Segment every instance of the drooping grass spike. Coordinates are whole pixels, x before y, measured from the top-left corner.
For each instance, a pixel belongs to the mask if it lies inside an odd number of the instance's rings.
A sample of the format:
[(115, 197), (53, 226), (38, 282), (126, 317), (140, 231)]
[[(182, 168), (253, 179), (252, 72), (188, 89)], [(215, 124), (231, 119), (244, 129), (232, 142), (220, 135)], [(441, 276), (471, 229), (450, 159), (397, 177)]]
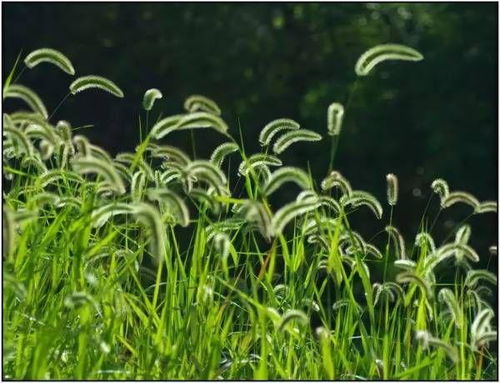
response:
[(427, 254), (431, 254), (435, 252), (436, 249), (434, 240), (430, 234), (426, 232), (422, 232), (418, 234), (417, 235), (415, 239), (415, 246), (421, 247), (421, 249), (424, 245), (429, 247), (428, 248)]
[(191, 162), (190, 158), (185, 152), (178, 148), (173, 146), (167, 145), (162, 145), (150, 144), (147, 149), (151, 153), (151, 157), (156, 158), (161, 158), (169, 162), (175, 162), (181, 165), (186, 166)]
[(342, 104), (334, 102), (334, 103), (330, 104), (328, 108), (327, 115), (327, 128), (329, 136), (336, 136), (340, 135), (341, 130), (343, 121), (344, 112), (344, 108)]
[(406, 256), (405, 242), (401, 234), (397, 228), (393, 226), (389, 225), (385, 227), (385, 231), (388, 233), (390, 238), (392, 239), (395, 246), (398, 259), (402, 259), (403, 260), (407, 259)]
[(136, 203), (133, 207), (133, 213), (137, 220), (150, 229), (152, 237), (150, 241), (150, 250), (155, 260), (158, 262), (164, 259), (165, 253), (165, 230), (159, 214), (158, 210), (149, 204), (145, 203)]
[(368, 50), (361, 55), (357, 61), (355, 67), (355, 71), (358, 76), (367, 76), (373, 68), (380, 63), (389, 60), (419, 61), (423, 60), (423, 55), (414, 49), (400, 44), (380, 44)]
[(346, 195), (346, 194), (341, 197), (340, 201), (342, 205), (346, 206), (351, 205), (356, 208), (362, 206), (366, 206), (373, 212), (377, 219), (381, 219), (383, 214), (383, 210), (382, 206), (378, 200), (371, 194), (367, 192), (361, 191), (355, 190), (357, 191), (352, 191), (350, 196)]
[(44, 104), (40, 98), (35, 92), (28, 88), (22, 85), (16, 84), (11, 84), (8, 88), (4, 93), (3, 98), (13, 98), (20, 99), (26, 103), (33, 111), (41, 115), (44, 119), (48, 119), (48, 113), (46, 108)]
[(75, 74), (74, 68), (71, 62), (65, 55), (58, 51), (54, 49), (48, 48), (42, 48), (33, 51), (26, 56), (24, 62), (28, 68), (32, 69), (39, 64), (44, 62), (49, 63), (58, 67), (65, 72), (71, 75)]
[(257, 168), (262, 165), (271, 166), (281, 166), (282, 162), (279, 158), (271, 155), (260, 153), (252, 155), (245, 160), (240, 163), (238, 171), (238, 175), (246, 176), (249, 170)]
[(408, 272), (404, 272), (396, 275), (396, 281), (399, 283), (413, 283), (419, 286), (422, 292), (426, 296), (428, 300), (433, 300), (433, 292), (430, 283), (421, 277), (413, 273)]
[(306, 142), (314, 142), (319, 141), (322, 139), (321, 135), (315, 132), (309, 130), (303, 129), (293, 130), (285, 133), (277, 139), (273, 147), (274, 153), (279, 154), (285, 151), (288, 147), (294, 143), (303, 141)]
[(461, 203), (466, 204), (472, 207), (475, 211), (479, 206), (479, 201), (471, 194), (466, 192), (460, 191), (456, 191), (454, 192), (450, 192), (447, 197), (443, 198), (440, 205), (444, 208), (447, 208), (457, 203)]
[(159, 90), (155, 88), (151, 88), (146, 91), (143, 97), (143, 107), (146, 111), (150, 111), (153, 107), (156, 100), (161, 99), (163, 96), (160, 90)]
[(474, 214), (481, 214), (490, 212), (492, 213), (496, 213), (497, 211), (497, 202), (495, 201), (482, 201), (475, 209)]
[(387, 195), (388, 203), (390, 206), (394, 206), (397, 204), (398, 196), (398, 180), (397, 178), (394, 174), (390, 173), (386, 175), (387, 187)]
[(210, 157), (210, 161), (216, 165), (217, 167), (221, 166), (225, 158), (230, 154), (239, 150), (239, 148), (237, 144), (232, 142), (226, 142), (216, 147), (212, 153)]
[(273, 172), (263, 187), (263, 192), (265, 195), (269, 195), (278, 189), (282, 185), (287, 182), (294, 182), (299, 186), (304, 189), (310, 189), (312, 185), (308, 174), (299, 168), (293, 167), (283, 167)]
[(92, 173), (96, 173), (102, 176), (113, 190), (119, 194), (125, 194), (125, 186), (120, 176), (112, 165), (100, 159), (95, 158), (88, 156), (90, 157), (79, 158), (73, 159), (71, 163), (74, 170), (82, 174)]
[(320, 202), (314, 201), (294, 201), (287, 204), (278, 210), (274, 215), (272, 219), (272, 226), (275, 233), (279, 234), (290, 221), (296, 217), (307, 213), (313, 210), (318, 208)]
[(265, 239), (269, 241), (274, 234), (273, 227), (270, 214), (264, 207), (262, 203), (255, 201), (251, 201), (249, 200), (242, 205), (241, 212), (243, 214), (246, 221), (251, 223), (255, 223), (259, 231)]
[(300, 124), (293, 120), (285, 118), (274, 120), (267, 124), (261, 131), (259, 135), (259, 141), (261, 146), (269, 145), (272, 139), (275, 135), (281, 131), (286, 130), (296, 130), (300, 128)]
[(179, 130), (191, 129), (196, 128), (211, 128), (220, 133), (226, 135), (228, 130), (227, 124), (218, 116), (210, 113), (204, 112), (195, 112), (183, 116), (179, 122), (178, 127)]
[(429, 346), (432, 346), (440, 348), (444, 350), (449, 358), (455, 363), (458, 361), (458, 352), (455, 347), (444, 341), (440, 339), (433, 337), (428, 331), (423, 330), (416, 331), (415, 339), (423, 343), (423, 349), (428, 349)]
[(439, 179), (436, 179), (432, 182), (431, 187), (435, 193), (439, 195), (441, 202), (441, 207), (443, 207), (442, 201), (449, 195), (449, 187), (446, 181), (442, 179), (438, 178)]
[(442, 303), (446, 304), (454, 322), (457, 328), (461, 329), (464, 324), (464, 314), (462, 309), (456, 296), (450, 289), (446, 288), (442, 288), (438, 294), (438, 300)]
[(175, 115), (164, 118), (159, 121), (151, 128), (150, 135), (155, 139), (160, 139), (162, 138), (171, 132), (176, 130), (180, 121), (184, 115), (178, 114), (180, 115)]
[(189, 225), (190, 219), (189, 211), (183, 199), (176, 193), (167, 189), (164, 188), (160, 189), (149, 189), (147, 192), (148, 198), (159, 201), (160, 203), (165, 202), (169, 207), (169, 209), (172, 209), (177, 220), (177, 221), (181, 226), (186, 227)]
[(322, 180), (321, 185), (321, 189), (325, 191), (329, 190), (335, 187), (339, 187), (344, 195), (350, 196), (352, 192), (351, 186), (348, 180), (339, 172), (334, 170), (327, 177)]
[(296, 320), (300, 322), (305, 325), (309, 323), (309, 319), (305, 313), (299, 310), (288, 310), (282, 317), (281, 323), (280, 324), (278, 328), (279, 330), (283, 330), (288, 323), (293, 320)]
[(497, 285), (497, 276), (491, 272), (487, 270), (469, 270), (467, 273), (466, 278), (464, 284), (468, 287), (473, 289), (476, 288), (477, 284), (479, 280), (484, 280), (491, 283), (495, 285)]
[(221, 116), (221, 111), (217, 104), (212, 100), (204, 96), (200, 95), (192, 95), (185, 100), (184, 105), (185, 110), (191, 113), (200, 111), (209, 113), (217, 116)]
[(108, 92), (117, 97), (122, 98), (124, 97), (124, 93), (115, 83), (108, 79), (101, 76), (93, 75), (89, 75), (87, 76), (79, 77), (71, 83), (69, 88), (72, 94), (75, 95), (79, 93), (88, 89), (99, 89)]
[(471, 337), (471, 343), (474, 349), (478, 350), (480, 346), (485, 343), (480, 341), (484, 334), (490, 332), (489, 329), (490, 323), (493, 317), (494, 317), (494, 313), (491, 309), (487, 308), (482, 310), (478, 313), (474, 319), (470, 329)]

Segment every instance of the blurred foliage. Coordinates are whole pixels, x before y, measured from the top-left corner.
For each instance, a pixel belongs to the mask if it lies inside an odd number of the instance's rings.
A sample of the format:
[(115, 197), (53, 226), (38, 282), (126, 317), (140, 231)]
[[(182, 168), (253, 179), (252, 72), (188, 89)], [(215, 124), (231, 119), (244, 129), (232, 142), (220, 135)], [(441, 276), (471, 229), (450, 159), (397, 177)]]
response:
[[(121, 86), (126, 96), (124, 100), (90, 92), (67, 99), (53, 118), (70, 120), (74, 125), (95, 125), (83, 132), (94, 141), (112, 152), (129, 150), (137, 144), (141, 99), (145, 90), (152, 87), (160, 88), (165, 96), (155, 109), (165, 114), (180, 112), (184, 98), (193, 93), (206, 95), (219, 103), (235, 137), (240, 128), (248, 153), (257, 150), (257, 132), (270, 120), (282, 117), (294, 118), (304, 127), (326, 135), (322, 143), (298, 145), (284, 157), (290, 165), (310, 166), (315, 177), (323, 177), (327, 170), (330, 142), (326, 133), (326, 109), (331, 102), (338, 101), (347, 104), (346, 116), (335, 165), (358, 188), (369, 190), (385, 201), (385, 173), (392, 172), (399, 176), (401, 195), (393, 220), (412, 238), (430, 195), (429, 183), (437, 177), (445, 178), (453, 189), (470, 191), (481, 199), (495, 199), (497, 194), (497, 4), (493, 3), (349, 3), (269, 4), (135, 3), (5, 3), (3, 7), (4, 34), (3, 77), (7, 75), (21, 49), (23, 56), (38, 47), (50, 47), (61, 50), (73, 61), (78, 75), (97, 74), (107, 76)], [(356, 80), (353, 67), (359, 55), (372, 46), (384, 42), (404, 43), (424, 53), (425, 60), (418, 63), (384, 63), (368, 77)], [(21, 82), (38, 91), (52, 111), (66, 92), (70, 79), (55, 69), (41, 67), (22, 74)], [(481, 218), (476, 238), (483, 252), (496, 236), (496, 217)], [(208, 155), (221, 138), (204, 131), (195, 133), (197, 154)], [(439, 230), (448, 230), (468, 213), (459, 210), (456, 214), (441, 216)], [(169, 141), (186, 149), (191, 148), (190, 137), (180, 133)], [(435, 199), (432, 205), (434, 215), (437, 203)]]

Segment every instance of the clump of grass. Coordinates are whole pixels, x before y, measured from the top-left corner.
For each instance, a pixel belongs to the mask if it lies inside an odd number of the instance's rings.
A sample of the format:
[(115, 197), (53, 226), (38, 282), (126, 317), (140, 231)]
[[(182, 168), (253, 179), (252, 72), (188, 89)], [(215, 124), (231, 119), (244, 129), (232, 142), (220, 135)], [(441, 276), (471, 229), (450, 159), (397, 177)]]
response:
[[(9, 80), (3, 97), (23, 97), (34, 113), (16, 112), (4, 114), (4, 176), (3, 243), (4, 377), (12, 379), (313, 379), (398, 379), (431, 380), (494, 379), (498, 360), (491, 347), (497, 336), (488, 295), (498, 279), (491, 272), (472, 267), (484, 255), (468, 245), (472, 232), (467, 224), (457, 230), (454, 241), (436, 246), (431, 228), (421, 227), (410, 249), (392, 218), (399, 196), (397, 177), (387, 175), (390, 217), (383, 215), (383, 204), (367, 191), (354, 190), (346, 177), (333, 168), (317, 188), (308, 171), (285, 165), (278, 155), (292, 143), (313, 145), (322, 135), (302, 128), (295, 120), (278, 119), (265, 126), (259, 137), (263, 151), (247, 155), (232, 136), (217, 103), (201, 95), (191, 96), (184, 105), (187, 112), (148, 122), (162, 93), (152, 88), (144, 96), (146, 136), (133, 152), (113, 156), (75, 132), (68, 121), (53, 122), (37, 97)], [(214, 149), (210, 159), (201, 159), (161, 142), (169, 133), (199, 128), (212, 128), (228, 140)], [(355, 69), (363, 77), (385, 59), (419, 61), (423, 56), (409, 48), (389, 44), (366, 52)], [(472, 205), (475, 214), (497, 211), (495, 202), (480, 202), (468, 193), (450, 192), (447, 183), (439, 178), (431, 187), (440, 197), (440, 210), (460, 202)], [(349, 218), (364, 206), (374, 212), (374, 233), (386, 232), (386, 246), (365, 238), (353, 228)], [(71, 93), (98, 87), (122, 98), (121, 88), (100, 76), (80, 77), (71, 84)], [(50, 51), (34, 51), (25, 62), (33, 70), (39, 62), (51, 62), (67, 72), (75, 72), (68, 58)], [(267, 197), (286, 182), (293, 182), (303, 189), (292, 202), (275, 204)], [(329, 109), (324, 133), (339, 136), (345, 108), (335, 102)], [(244, 186), (242, 192), (230, 190), (230, 162), (235, 156), (240, 163), (236, 172)], [(457, 259), (455, 278), (445, 286), (440, 274), (449, 258)], [(399, 274), (375, 272), (390, 265), (399, 269)], [(267, 153), (275, 137), (274, 155)]]

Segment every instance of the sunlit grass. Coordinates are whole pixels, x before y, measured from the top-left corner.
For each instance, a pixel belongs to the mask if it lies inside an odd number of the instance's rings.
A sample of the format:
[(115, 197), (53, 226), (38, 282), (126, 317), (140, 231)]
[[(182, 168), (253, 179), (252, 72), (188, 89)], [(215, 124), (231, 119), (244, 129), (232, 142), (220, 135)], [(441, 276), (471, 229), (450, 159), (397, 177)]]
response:
[[(162, 93), (148, 92), (144, 102), (145, 114), (140, 127), (142, 140), (134, 153), (121, 153), (114, 157), (74, 132), (68, 122), (53, 123), (43, 116), (41, 99), (27, 104), (36, 112), (4, 114), (4, 153), (3, 270), (4, 378), (20, 379), (393, 379), (433, 380), (495, 379), (498, 359), (491, 346), (497, 338), (490, 298), (497, 277), (486, 270), (476, 271), (472, 265), (489, 254), (479, 254), (469, 246), (470, 226), (455, 227), (449, 242), (435, 245), (429, 216), (424, 216), (415, 240), (404, 240), (392, 219), (398, 200), (397, 176), (388, 175), (388, 200), (383, 203), (365, 191), (355, 189), (343, 175), (334, 170), (317, 186), (307, 170), (285, 166), (278, 154), (299, 144), (313, 145), (322, 132), (294, 136), (271, 155), (274, 140), (301, 129), (297, 122), (283, 119), (267, 125), (261, 136), (262, 152), (247, 154), (221, 116), (219, 106), (202, 95), (187, 99), (186, 112), (154, 121), (154, 102)], [(215, 149), (210, 159), (201, 159), (166, 144), (170, 132), (211, 127), (228, 141)], [(469, 204), (474, 215), (497, 211), (496, 202), (480, 202), (468, 193), (451, 191), (444, 180), (428, 186), (430, 201), (447, 210), (457, 203)], [(350, 217), (361, 209), (371, 212), (378, 237), (366, 240), (352, 227)], [(294, 201), (271, 203), (270, 195), (290, 185), (300, 190)], [(336, 116), (324, 130), (338, 137), (344, 108), (335, 103)], [(123, 92), (112, 82), (111, 93), (121, 96)], [(89, 88), (89, 78), (80, 83), (79, 92)], [(100, 76), (96, 88), (111, 86)], [(66, 68), (73, 68), (68, 59), (57, 56)], [(13, 76), (9, 76), (4, 88), (8, 92)]]

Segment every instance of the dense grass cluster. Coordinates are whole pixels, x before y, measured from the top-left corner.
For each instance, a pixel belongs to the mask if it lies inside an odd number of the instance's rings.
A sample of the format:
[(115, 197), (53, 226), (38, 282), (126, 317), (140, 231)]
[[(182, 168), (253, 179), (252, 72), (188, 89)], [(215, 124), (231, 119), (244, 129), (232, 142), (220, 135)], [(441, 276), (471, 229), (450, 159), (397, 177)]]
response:
[[(313, 146), (323, 135), (300, 127), (298, 122), (285, 118), (273, 121), (263, 128), (259, 137), (262, 152), (250, 154), (233, 138), (217, 104), (201, 95), (187, 98), (184, 113), (162, 118), (140, 127), (145, 137), (133, 153), (120, 153), (114, 157), (76, 133), (68, 121), (53, 122), (40, 97), (26, 87), (12, 82), (12, 74), (5, 82), (3, 98), (20, 98), (31, 110), (3, 114), (3, 169), (4, 173), (3, 246), (4, 377), (20, 379), (434, 379), (487, 379), (496, 377), (497, 357), (491, 346), (496, 340), (495, 313), (489, 302), (498, 278), (489, 271), (473, 268), (482, 256), (468, 245), (472, 227), (465, 223), (456, 228), (450, 241), (436, 245), (426, 216), (414, 240), (406, 241), (391, 220), (398, 201), (398, 179), (393, 173), (387, 176), (387, 203), (381, 203), (371, 193), (355, 189), (339, 171), (332, 169), (318, 186), (306, 170), (285, 165), (278, 155), (304, 142)], [(196, 158), (167, 143), (169, 133), (198, 128), (213, 129), (227, 139), (208, 159)], [(450, 191), (446, 182), (438, 178), (428, 190), (440, 200), (440, 209), (452, 208), (458, 203), (471, 205), (471, 214), (497, 213), (496, 201), (481, 202), (467, 192)], [(385, 45), (366, 52), (355, 67), (359, 76), (365, 76), (378, 64), (388, 59), (417, 61), (423, 58), (417, 51), (396, 45)], [(381, 223), (382, 247), (364, 238), (351, 226), (349, 218), (360, 209), (369, 209)], [(115, 83), (98, 76), (83, 76), (69, 85), (72, 96), (93, 87), (123, 98), (123, 92)], [(46, 49), (33, 52), (24, 61), (29, 69), (48, 62), (73, 75), (73, 64), (59, 52)], [(345, 107), (336, 102), (329, 107), (325, 132), (332, 137), (332, 152), (341, 130)], [(273, 193), (292, 182), (300, 190), (294, 201), (271, 203)], [(162, 92), (152, 88), (145, 93), (143, 103), (147, 122)], [(452, 267), (451, 280), (441, 272)]]

